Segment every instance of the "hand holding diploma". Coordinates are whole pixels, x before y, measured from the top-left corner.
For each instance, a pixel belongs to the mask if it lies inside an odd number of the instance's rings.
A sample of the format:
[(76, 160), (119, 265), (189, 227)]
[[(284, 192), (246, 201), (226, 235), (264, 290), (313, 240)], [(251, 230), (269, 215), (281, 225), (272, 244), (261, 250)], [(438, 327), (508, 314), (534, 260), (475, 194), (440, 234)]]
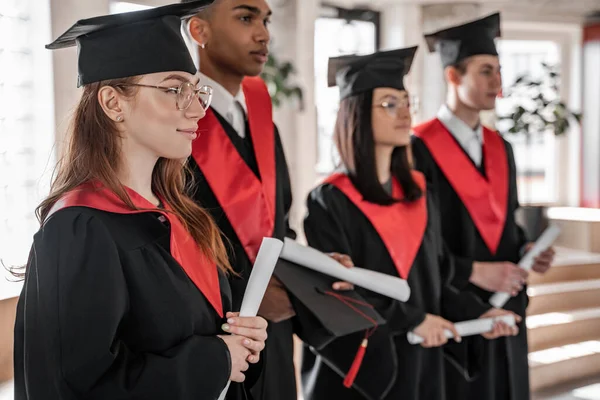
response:
[[(550, 249), (552, 245), (556, 240), (560, 233), (560, 228), (554, 225), (552, 225), (544, 231), (540, 237), (524, 256), (519, 263), (520, 268), (526, 271), (530, 271), (538, 259), (538, 257), (544, 253), (546, 253), (544, 257), (549, 257), (553, 258), (553, 250)], [(491, 297), (489, 303), (496, 308), (502, 308), (510, 298), (510, 293), (502, 292), (498, 292)]]
[[(354, 265), (349, 255), (337, 253), (328, 253), (327, 255), (342, 265), (347, 268), (353, 268)], [(354, 284), (347, 282), (335, 282), (332, 286), (333, 289), (339, 291), (348, 291), (354, 289)]]
[[(430, 314), (426, 314), (425, 320), (418, 326), (414, 330), (414, 336), (418, 336), (419, 340), (418, 343), (425, 348), (438, 347), (446, 344), (449, 338), (454, 338), (458, 343), (462, 340), (454, 324), (439, 316)], [(412, 343), (410, 337), (409, 337), (408, 341)]]
[[(515, 332), (517, 319), (520, 321), (520, 318), (514, 314), (503, 310), (490, 310), (479, 319), (461, 322), (454, 324), (455, 332), (449, 329), (445, 329), (444, 333), (447, 339), (454, 338), (457, 333), (459, 338), (480, 334), (489, 339), (491, 339), (502, 336), (510, 336)], [(420, 344), (424, 343), (424, 338), (417, 334), (415, 331), (407, 333), (407, 339), (410, 344)], [(498, 311), (498, 314), (493, 313)]]
[(482, 336), (489, 340), (507, 336), (516, 336), (519, 331), (517, 324), (521, 322), (522, 318), (517, 314), (501, 309), (492, 308), (485, 313), (480, 318), (480, 320), (485, 319), (492, 319), (494, 322), (491, 330), (487, 332), (483, 332)]
[(366, 269), (356, 267), (348, 268), (342, 265), (327, 255), (315, 249), (301, 245), (290, 239), (286, 238), (284, 247), (281, 254), (281, 258), (291, 262), (316, 271), (321, 273), (372, 291), (379, 294), (404, 302), (406, 302), (410, 296), (410, 289), (407, 282), (400, 278)]
[[(247, 362), (253, 363), (258, 362), (260, 352), (264, 347), (267, 323), (264, 319), (256, 316), (279, 256), (283, 247), (283, 243), (276, 239), (264, 238), (252, 270), (239, 313), (227, 313), (227, 323), (223, 325), (223, 330), (233, 335), (222, 337), (230, 350), (232, 361), (232, 372), (231, 379), (237, 382), (243, 382), (245, 378), (243, 372), (249, 368)], [(224, 400), (226, 396), (230, 383), (229, 381), (218, 400)]]

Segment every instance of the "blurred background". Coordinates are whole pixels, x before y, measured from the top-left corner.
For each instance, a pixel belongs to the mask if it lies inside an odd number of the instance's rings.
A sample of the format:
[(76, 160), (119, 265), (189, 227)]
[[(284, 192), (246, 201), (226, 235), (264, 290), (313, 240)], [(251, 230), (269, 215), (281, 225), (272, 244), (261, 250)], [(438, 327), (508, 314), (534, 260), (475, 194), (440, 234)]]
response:
[[(338, 99), (337, 89), (326, 87), (327, 58), (334, 56), (421, 44), (407, 84), (416, 101), (416, 122), (433, 117), (444, 100), (446, 91), (439, 56), (427, 54), (421, 35), (498, 11), (502, 11), (502, 37), (498, 42), (503, 80), (503, 95), (494, 111), (481, 116), (485, 124), (497, 128), (514, 146), (518, 172), (519, 195), (522, 206), (519, 219), (533, 239), (552, 221), (562, 227), (556, 266), (547, 275), (531, 277), (529, 317), (531, 383), (535, 399), (600, 399), (600, 209), (600, 95), (600, 0), (493, 0), (465, 1), (443, 0), (372, 0), (366, 1), (272, 0), (271, 55), (263, 76), (269, 86), (275, 107), (275, 119), (281, 133), (292, 178), (294, 197), (292, 225), (300, 234), (306, 194), (320, 178), (332, 171), (337, 161), (332, 139)], [(162, 0), (0, 0), (0, 259), (5, 266), (24, 265), (38, 223), (32, 210), (47, 193), (52, 172), (60, 153), (71, 112), (80, 94), (76, 86), (76, 49), (50, 52), (43, 47), (77, 20), (103, 14), (131, 11), (170, 3)], [(22, 286), (0, 268), (0, 400), (12, 399), (12, 332), (16, 299)]]

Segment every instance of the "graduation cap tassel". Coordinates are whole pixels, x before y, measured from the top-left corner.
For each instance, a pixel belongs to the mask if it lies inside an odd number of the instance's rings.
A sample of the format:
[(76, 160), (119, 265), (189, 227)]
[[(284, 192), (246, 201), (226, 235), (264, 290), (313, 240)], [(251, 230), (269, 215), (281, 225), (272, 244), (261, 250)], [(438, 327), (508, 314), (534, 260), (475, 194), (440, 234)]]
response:
[(368, 344), (368, 339), (366, 334), (357, 352), (353, 362), (350, 369), (346, 375), (343, 383), (346, 388), (350, 388), (353, 384), (362, 363)]
[(366, 307), (373, 308), (371, 304), (361, 302), (338, 293), (328, 291), (325, 293), (336, 298), (374, 325), (373, 327), (365, 332), (365, 336), (361, 343), (350, 368), (344, 379), (343, 383), (346, 388), (350, 388), (353, 384), (359, 371), (367, 349), (369, 337), (374, 333), (377, 328), (377, 322), (350, 303), (358, 304)]

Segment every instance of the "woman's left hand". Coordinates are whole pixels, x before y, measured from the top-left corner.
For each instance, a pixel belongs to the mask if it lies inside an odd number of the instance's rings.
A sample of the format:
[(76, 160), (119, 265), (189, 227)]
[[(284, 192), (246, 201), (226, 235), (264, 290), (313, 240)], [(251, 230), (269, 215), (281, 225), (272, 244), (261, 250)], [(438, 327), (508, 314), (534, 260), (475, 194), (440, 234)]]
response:
[(251, 353), (246, 360), (250, 363), (256, 364), (260, 358), (260, 353), (265, 347), (265, 342), (267, 338), (267, 329), (268, 323), (263, 317), (240, 317), (238, 313), (228, 312), (226, 316), (228, 322), (221, 327), (225, 332), (236, 335), (245, 337), (246, 338), (242, 343)]

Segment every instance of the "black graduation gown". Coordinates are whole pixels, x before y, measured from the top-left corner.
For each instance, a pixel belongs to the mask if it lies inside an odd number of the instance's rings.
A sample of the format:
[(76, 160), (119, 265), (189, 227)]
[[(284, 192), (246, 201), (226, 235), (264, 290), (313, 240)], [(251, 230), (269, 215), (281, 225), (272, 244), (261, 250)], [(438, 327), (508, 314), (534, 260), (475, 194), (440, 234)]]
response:
[[(427, 193), (428, 218), (425, 234), (407, 279), (411, 290), (410, 299), (405, 304), (360, 288), (355, 289), (387, 320), (387, 324), (379, 327), (371, 337), (356, 382), (365, 386), (378, 395), (372, 395), (342, 386), (342, 378), (325, 363), (328, 357), (341, 359), (349, 367), (363, 337), (362, 333), (345, 336), (334, 341), (316, 360), (308, 355), (303, 361), (303, 383), (306, 400), (347, 399), (370, 399), (444, 400), (443, 348), (426, 349), (418, 345), (410, 345), (405, 335), (422, 322), (426, 313), (441, 315), (452, 321), (475, 319), (490, 308), (470, 294), (462, 294), (448, 284), (452, 276), (453, 263), (444, 247), (439, 230), (438, 212), (430, 212), (435, 206), (435, 199)], [(398, 277), (398, 272), (384, 243), (372, 224), (357, 206), (342, 191), (327, 182), (312, 191), (307, 201), (308, 212), (304, 224), (307, 240), (311, 246), (325, 252), (338, 252), (350, 255), (355, 265)], [(471, 360), (454, 360), (454, 365), (468, 375), (476, 372), (478, 362), (475, 349)], [(470, 342), (472, 348), (476, 349), (483, 337), (473, 337)], [(341, 373), (348, 372), (346, 367)]]
[[(508, 142), (503, 140), (508, 160), (508, 210), (505, 224), (496, 253), (492, 254), (484, 242), (465, 206), (433, 158), (429, 150), (421, 139), (415, 136), (412, 140), (412, 150), (414, 157), (415, 167), (426, 175), (439, 200), (442, 232), (446, 244), (457, 260), (455, 285), (460, 288), (465, 288), (487, 303), (492, 294), (469, 283), (473, 261), (507, 261), (518, 263), (522, 249), (527, 242), (525, 234), (515, 221), (515, 212), (519, 207), (517, 191), (515, 162), (512, 148)], [(515, 337), (502, 338), (485, 342), (486, 363), (480, 376), (472, 382), (467, 382), (455, 373), (454, 369), (447, 369), (447, 395), (448, 399), (524, 400), (529, 399), (529, 379), (527, 333), (525, 322), (525, 314), (528, 300), (526, 288), (508, 302), (504, 308), (513, 311), (523, 317), (523, 322), (519, 326), (519, 334)], [(461, 352), (460, 343), (447, 346), (448, 351)], [(484, 174), (482, 167), (478, 172)]]
[[(231, 360), (227, 345), (215, 335), (222, 334), (222, 320), (170, 253), (170, 227), (159, 220), (156, 213), (116, 214), (85, 207), (70, 207), (55, 212), (35, 236), (23, 290), (18, 303), (15, 330), (14, 362), (15, 370), (15, 400), (112, 399), (182, 400), (217, 399), (230, 376)], [(231, 294), (227, 279), (220, 273), (221, 297), (224, 311), (231, 310)], [(231, 400), (247, 399), (243, 385), (233, 383), (227, 398)], [(249, 383), (255, 378), (256, 372), (249, 376)]]
[[(293, 359), (293, 329), (291, 319), (277, 323), (269, 322), (268, 337), (263, 355), (263, 372), (252, 390), (254, 400), (270, 400), (295, 399), (297, 395)], [(229, 244), (230, 260), (239, 277), (233, 277), (230, 281), (232, 289), (234, 310), (239, 310), (252, 268), (252, 264), (225, 213), (194, 159), (189, 159), (195, 182), (194, 190), (191, 194), (195, 201), (210, 212)], [(275, 140), (276, 198), (275, 224), (273, 237), (283, 240), (286, 236), (295, 238), (295, 233), (289, 228), (288, 215), (292, 202), (291, 187), (287, 165), (280, 137), (275, 126)], [(251, 132), (246, 121), (246, 138), (241, 138), (230, 124), (213, 109), (215, 115), (229, 138), (242, 158), (258, 178), (260, 176), (251, 138)]]

